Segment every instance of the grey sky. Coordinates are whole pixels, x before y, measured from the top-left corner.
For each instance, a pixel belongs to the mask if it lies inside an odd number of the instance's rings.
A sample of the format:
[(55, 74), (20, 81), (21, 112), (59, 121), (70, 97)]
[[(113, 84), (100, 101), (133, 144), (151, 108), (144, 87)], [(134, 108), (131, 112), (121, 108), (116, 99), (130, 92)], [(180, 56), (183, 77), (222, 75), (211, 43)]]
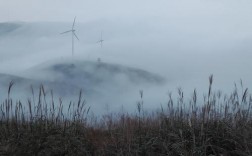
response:
[(192, 19), (199, 20), (203, 19), (214, 20), (216, 19), (229, 21), (231, 20), (239, 22), (246, 22), (251, 14), (252, 12), (252, 1), (248, 0), (172, 0), (121, 0), (52, 0), (0, 0), (0, 21), (68, 21), (74, 17), (72, 16), (78, 16), (78, 19), (84, 22), (90, 20), (99, 19), (103, 18), (108, 19), (119, 18), (127, 20), (134, 18), (142, 18), (146, 17), (159, 18), (163, 18), (167, 20), (173, 20), (174, 18), (183, 19)]

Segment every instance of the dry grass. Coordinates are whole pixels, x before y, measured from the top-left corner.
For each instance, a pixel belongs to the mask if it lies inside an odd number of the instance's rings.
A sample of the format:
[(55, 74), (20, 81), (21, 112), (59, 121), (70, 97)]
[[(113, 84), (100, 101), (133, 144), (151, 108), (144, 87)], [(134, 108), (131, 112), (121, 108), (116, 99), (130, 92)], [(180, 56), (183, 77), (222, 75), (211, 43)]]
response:
[[(50, 95), (46, 95), (43, 86), (40, 87), (39, 95), (36, 101), (33, 92), (33, 99), (29, 99), (25, 105), (19, 101), (14, 103), (10, 96), (13, 82), (10, 82), (7, 99), (0, 106), (0, 155), (46, 155), (50, 156), (57, 155), (156, 155), (162, 155), (207, 156), (212, 155), (233, 156), (252, 155), (252, 115), (251, 111), (252, 97), (241, 83), (241, 94), (236, 87), (230, 95), (225, 95), (220, 92), (212, 92), (213, 77), (209, 76), (209, 89), (207, 95), (203, 97), (203, 102), (199, 102), (195, 89), (190, 100), (185, 101), (183, 91), (179, 88), (177, 98), (175, 101), (170, 94), (167, 106), (163, 107), (158, 112), (144, 113), (143, 91), (140, 91), (140, 100), (137, 104), (137, 114), (112, 114), (104, 115), (102, 119), (88, 118), (89, 109), (82, 97), (81, 91), (77, 102), (72, 102), (66, 106), (60, 99), (56, 104), (52, 91)], [(52, 96), (50, 101), (47, 100), (46, 96)]]

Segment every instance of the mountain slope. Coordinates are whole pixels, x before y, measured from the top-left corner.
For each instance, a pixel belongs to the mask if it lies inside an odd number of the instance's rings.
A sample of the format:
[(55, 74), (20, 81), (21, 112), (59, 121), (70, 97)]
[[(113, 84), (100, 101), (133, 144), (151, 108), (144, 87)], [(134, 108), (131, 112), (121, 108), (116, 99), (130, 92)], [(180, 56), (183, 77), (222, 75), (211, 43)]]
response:
[(115, 92), (122, 91), (122, 92), (138, 86), (153, 86), (160, 85), (165, 83), (165, 79), (160, 76), (141, 69), (123, 66), (121, 65), (98, 62), (74, 60), (74, 64), (71, 60), (64, 61), (48, 62), (30, 69), (25, 73), (27, 77), (47, 83), (52, 83), (51, 87), (55, 90), (63, 90), (57, 88), (64, 88), (64, 90), (70, 90), (70, 92), (75, 89), (77, 90), (82, 89), (89, 94), (107, 91)]

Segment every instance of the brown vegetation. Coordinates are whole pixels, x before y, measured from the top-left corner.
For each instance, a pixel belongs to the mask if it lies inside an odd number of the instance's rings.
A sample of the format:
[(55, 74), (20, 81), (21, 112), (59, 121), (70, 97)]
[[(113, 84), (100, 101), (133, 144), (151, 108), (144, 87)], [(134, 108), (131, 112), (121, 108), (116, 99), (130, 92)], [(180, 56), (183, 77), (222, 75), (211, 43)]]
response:
[(76, 103), (70, 103), (67, 107), (67, 111), (63, 112), (63, 105), (61, 100), (56, 104), (51, 92), (51, 102), (46, 100), (43, 86), (41, 86), (38, 101), (32, 100), (28, 100), (27, 105), (20, 102), (13, 103), (10, 94), (13, 83), (10, 83), (7, 99), (0, 106), (0, 155), (46, 155), (50, 156), (57, 155), (144, 155), (164, 155), (205, 156), (214, 155), (233, 156), (252, 155), (252, 115), (251, 111), (252, 97), (248, 92), (248, 89), (244, 89), (241, 82), (241, 87), (242, 93), (239, 93), (236, 87), (231, 95), (224, 95), (220, 92), (212, 92), (213, 76), (209, 77), (209, 90), (202, 102), (199, 101), (195, 90), (192, 96), (191, 100), (185, 101), (182, 89), (178, 89), (178, 97), (175, 101), (171, 95), (166, 107), (157, 112), (148, 113), (144, 112), (143, 93), (144, 92), (140, 91), (141, 100), (137, 103), (137, 114), (112, 114), (104, 115), (102, 119), (97, 119), (88, 117), (89, 110), (82, 98), (82, 92), (80, 92), (79, 99)]

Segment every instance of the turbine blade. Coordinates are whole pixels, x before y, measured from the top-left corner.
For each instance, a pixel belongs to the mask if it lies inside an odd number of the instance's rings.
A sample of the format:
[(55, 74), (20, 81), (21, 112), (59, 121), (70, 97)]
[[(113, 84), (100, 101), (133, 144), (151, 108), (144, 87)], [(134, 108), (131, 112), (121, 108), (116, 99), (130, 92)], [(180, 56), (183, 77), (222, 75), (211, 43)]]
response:
[(79, 39), (75, 33), (73, 31), (74, 36), (79, 40)]
[(73, 29), (74, 29), (76, 18), (75, 16), (73, 23), (72, 28)]
[(72, 31), (73, 30), (70, 30), (66, 31), (59, 34), (64, 34)]

